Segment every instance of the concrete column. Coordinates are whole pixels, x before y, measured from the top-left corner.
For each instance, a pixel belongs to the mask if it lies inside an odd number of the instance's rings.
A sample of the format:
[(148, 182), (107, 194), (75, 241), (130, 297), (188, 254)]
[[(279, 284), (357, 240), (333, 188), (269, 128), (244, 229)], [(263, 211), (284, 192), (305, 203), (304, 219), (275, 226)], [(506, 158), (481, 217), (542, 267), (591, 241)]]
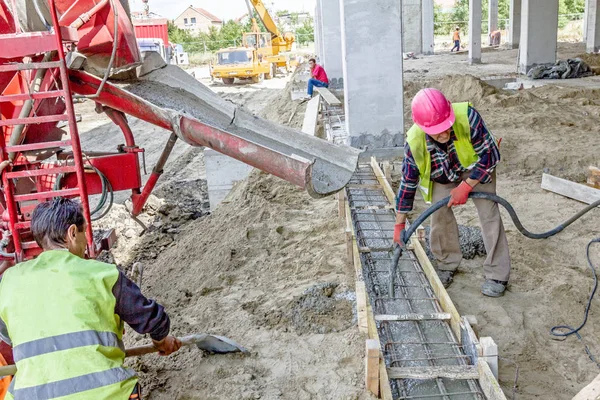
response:
[(559, 0), (522, 0), (522, 20), (520, 44), (519, 72), (525, 74), (534, 66), (542, 64), (555, 63), (556, 59), (558, 20), (558, 6)]
[(330, 88), (335, 89), (341, 89), (343, 86), (343, 73), (342, 62), (340, 16), (340, 0), (320, 0), (321, 6), (322, 33), (323, 45), (323, 50), (322, 63), (328, 76), (330, 84)]
[(589, 53), (597, 53), (600, 49), (600, 0), (588, 0), (588, 12), (586, 50)]
[(402, 28), (402, 10), (400, 1), (378, 0), (340, 0), (342, 23), (342, 43), (344, 83), (345, 121), (350, 143), (353, 147), (374, 149), (403, 145), (404, 120), (403, 115), (403, 81)]
[(482, 23), (482, 0), (470, 0), (469, 5), (469, 49), (468, 61), (470, 65), (481, 63), (481, 45)]
[(209, 148), (204, 148), (204, 155), (208, 192), (211, 211), (214, 211), (218, 204), (222, 202), (231, 190), (235, 182), (245, 179), (252, 171), (253, 167), (235, 159), (229, 157)]
[(498, 5), (498, 0), (488, 0), (488, 35), (492, 32), (498, 30), (498, 12), (499, 14)]
[(422, 5), (422, 50), (423, 54), (428, 55), (434, 54), (434, 0), (423, 0)]
[(584, 43), (587, 42), (588, 21), (588, 17), (589, 13), (588, 14), (589, 4), (589, 0), (585, 0), (584, 14), (583, 25), (583, 39)]
[(419, 54), (421, 53), (423, 48), (422, 41), (422, 26), (423, 20), (422, 13), (421, 0), (402, 0), (402, 22), (403, 28), (402, 41), (403, 51), (407, 53), (412, 52)]
[(320, 63), (323, 55), (323, 51), (322, 44), (323, 43), (322, 36), (321, 8), (320, 4), (322, 0), (317, 0), (315, 8), (314, 21), (315, 54)]
[(510, 48), (515, 49), (519, 47), (519, 43), (521, 32), (521, 4), (522, 0), (510, 0), (509, 19), (509, 31), (508, 44)]

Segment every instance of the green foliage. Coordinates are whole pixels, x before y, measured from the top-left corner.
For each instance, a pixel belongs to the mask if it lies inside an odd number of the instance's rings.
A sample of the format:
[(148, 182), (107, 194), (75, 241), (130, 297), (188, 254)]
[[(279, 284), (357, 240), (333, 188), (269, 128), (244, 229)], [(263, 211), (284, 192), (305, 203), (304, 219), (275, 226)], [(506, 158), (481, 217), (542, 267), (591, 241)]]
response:
[(301, 46), (314, 41), (314, 21), (312, 17), (306, 19), (303, 25), (296, 30), (296, 39), (299, 45)]
[[(435, 34), (442, 35), (450, 35), (456, 26), (460, 27), (462, 32), (466, 32), (468, 28), (469, 8), (469, 0), (456, 0), (455, 8), (448, 12), (444, 12), (440, 5), (434, 4)], [(569, 21), (582, 18), (572, 14), (580, 14), (584, 13), (585, 7), (585, 0), (559, 0), (559, 27), (563, 28)], [(510, 0), (499, 0), (498, 9), (499, 29), (508, 29), (508, 24), (510, 8)], [(487, 20), (488, 8), (489, 3), (488, 0), (482, 0), (482, 14), (484, 21)], [(484, 22), (482, 25), (482, 33), (487, 33), (488, 25)]]
[[(242, 45), (243, 37), (243, 33), (252, 31), (251, 19), (249, 19), (243, 23), (232, 20), (225, 22), (221, 28), (211, 26), (208, 32), (194, 33), (190, 33), (190, 31), (178, 28), (172, 21), (168, 22), (169, 41), (173, 43), (181, 44), (186, 52), (193, 53), (214, 52), (223, 48)], [(308, 17), (302, 25), (296, 28), (296, 37), (299, 44), (302, 45), (314, 41), (314, 22), (312, 17)], [(286, 11), (282, 11), (277, 14), (289, 16), (291, 25), (297, 26), (299, 20), (298, 13), (290, 13)], [(254, 16), (262, 33), (267, 31), (254, 10)]]

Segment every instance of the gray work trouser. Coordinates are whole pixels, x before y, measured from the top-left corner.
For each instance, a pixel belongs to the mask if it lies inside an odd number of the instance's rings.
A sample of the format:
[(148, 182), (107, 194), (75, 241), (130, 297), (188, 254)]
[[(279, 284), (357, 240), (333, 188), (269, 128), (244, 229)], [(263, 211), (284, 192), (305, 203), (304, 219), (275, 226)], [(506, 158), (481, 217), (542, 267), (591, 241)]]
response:
[[(487, 255), (483, 267), (486, 279), (493, 279), (501, 281), (508, 281), (510, 273), (510, 259), (507, 239), (497, 203), (483, 199), (472, 199), (477, 209), (481, 226), (483, 239)], [(439, 270), (454, 271), (458, 268), (462, 259), (462, 253), (460, 248), (458, 226), (452, 208), (444, 207), (434, 213), (431, 218), (430, 242), (431, 250), (437, 261)], [(442, 184), (434, 182), (432, 195), (434, 203), (450, 195), (451, 190), (457, 187), (459, 183)], [(492, 182), (485, 184), (478, 184), (472, 192), (496, 193), (496, 177), (494, 172), (492, 176)], [(470, 176), (467, 171), (461, 178), (465, 179)]]

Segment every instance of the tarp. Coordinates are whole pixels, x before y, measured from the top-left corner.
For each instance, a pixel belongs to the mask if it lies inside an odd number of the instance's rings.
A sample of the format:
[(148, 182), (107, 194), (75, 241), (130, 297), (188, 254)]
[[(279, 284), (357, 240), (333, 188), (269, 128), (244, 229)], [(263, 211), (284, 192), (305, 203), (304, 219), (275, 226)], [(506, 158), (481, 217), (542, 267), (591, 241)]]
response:
[(564, 79), (579, 78), (594, 75), (590, 67), (582, 60), (578, 58), (573, 59), (560, 60), (553, 64), (540, 65), (530, 69), (527, 75), (530, 79)]

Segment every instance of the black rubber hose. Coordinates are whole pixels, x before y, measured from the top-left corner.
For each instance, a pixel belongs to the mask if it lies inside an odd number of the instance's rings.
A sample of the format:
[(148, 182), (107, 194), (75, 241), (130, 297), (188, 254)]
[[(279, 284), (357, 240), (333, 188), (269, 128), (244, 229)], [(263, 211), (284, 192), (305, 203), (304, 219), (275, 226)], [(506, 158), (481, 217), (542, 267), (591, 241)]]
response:
[[(587, 322), (592, 300), (598, 287), (598, 279), (596, 269), (591, 260), (590, 253), (590, 248), (593, 243), (600, 243), (600, 237), (592, 240), (587, 244), (586, 251), (586, 256), (588, 264), (592, 272), (594, 284), (586, 305), (583, 322), (576, 328), (566, 325), (562, 325), (551, 327), (550, 334), (557, 337), (566, 337), (574, 334), (579, 340), (583, 342), (583, 340), (579, 332), (583, 328)], [(587, 345), (585, 345), (585, 350), (590, 360), (596, 364), (600, 369), (600, 364), (593, 355)], [(565, 330), (564, 332), (560, 332), (559, 330)]]
[[(522, 224), (512, 205), (506, 200), (494, 194), (479, 192), (470, 192), (469, 197), (475, 199), (486, 199), (497, 203), (501, 205), (506, 209), (519, 232), (525, 236), (532, 239), (544, 239), (555, 235), (563, 230), (585, 214), (600, 205), (600, 199), (589, 205), (564, 222), (549, 231), (540, 233), (533, 233), (527, 230)], [(404, 232), (402, 239), (404, 243), (408, 243), (408, 241), (417, 228), (430, 216), (436, 211), (442, 207), (446, 207), (451, 197), (449, 196), (432, 205), (417, 218)]]

